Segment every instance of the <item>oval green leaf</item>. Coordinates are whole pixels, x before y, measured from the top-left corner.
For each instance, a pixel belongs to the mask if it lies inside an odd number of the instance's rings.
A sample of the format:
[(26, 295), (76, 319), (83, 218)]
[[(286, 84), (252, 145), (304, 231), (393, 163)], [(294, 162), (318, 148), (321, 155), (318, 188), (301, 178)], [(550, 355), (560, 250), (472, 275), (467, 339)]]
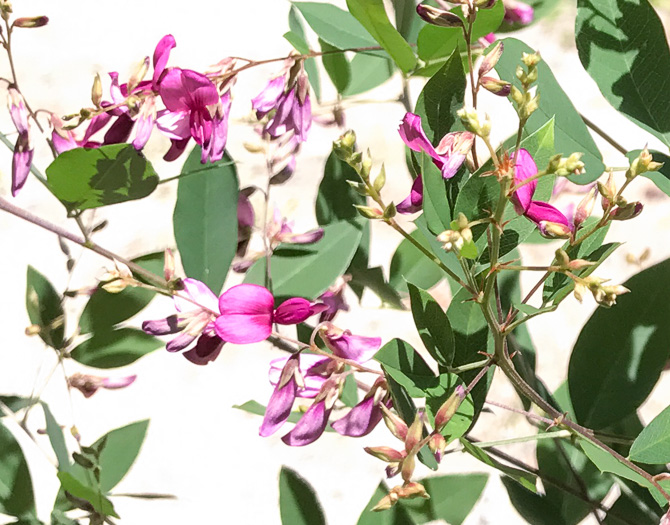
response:
[(65, 329), (65, 316), (62, 304), (62, 299), (48, 279), (30, 265), (27, 270), (26, 307), (31, 324), (40, 326), (40, 338), (48, 345), (59, 350), (63, 346)]
[(134, 328), (123, 328), (119, 329), (97, 332), (89, 339), (78, 345), (71, 353), (71, 357), (80, 363), (93, 367), (105, 369), (125, 366), (162, 346), (163, 342), (159, 339)]
[(427, 350), (440, 366), (450, 367), (454, 356), (454, 335), (447, 316), (439, 305), (429, 293), (410, 283), (407, 283), (411, 304), (411, 309), (417, 330)]
[(316, 495), (311, 485), (307, 482), (294, 471), (284, 466), (281, 470), (279, 478), (279, 503), (282, 525), (325, 525), (326, 521), (323, 511)]
[(670, 462), (670, 407), (666, 407), (661, 413), (649, 423), (635, 440), (630, 450), (630, 459), (637, 462), (652, 464), (664, 464)]

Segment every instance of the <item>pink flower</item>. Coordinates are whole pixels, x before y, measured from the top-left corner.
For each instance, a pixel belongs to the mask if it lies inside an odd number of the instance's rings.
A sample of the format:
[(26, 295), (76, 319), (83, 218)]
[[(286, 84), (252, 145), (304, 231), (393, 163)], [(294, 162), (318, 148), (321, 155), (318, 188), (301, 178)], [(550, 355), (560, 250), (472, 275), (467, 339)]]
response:
[(186, 349), (198, 338), (195, 348), (183, 353), (184, 357), (196, 364), (206, 364), (217, 357), (225, 341), (216, 334), (214, 322), (219, 312), (218, 298), (203, 282), (194, 279), (188, 278), (183, 280), (183, 289), (174, 298), (174, 304), (178, 314), (170, 316), (164, 319), (143, 322), (142, 329), (152, 335), (159, 335), (180, 334), (166, 344), (166, 349), (170, 352), (176, 352)]
[(411, 188), (410, 195), (397, 205), (396, 206), (397, 213), (408, 214), (416, 213), (422, 209), (423, 193), (423, 187), (422, 176), (419, 174), (414, 181)]
[[(574, 226), (565, 215), (553, 206), (545, 202), (532, 200), (537, 184), (536, 179), (519, 187), (511, 196), (511, 200), (518, 214), (523, 215), (536, 224), (543, 236), (552, 238), (570, 236), (574, 230)], [(512, 154), (512, 160), (515, 164), (514, 171), (514, 185), (517, 186), (524, 181), (537, 174), (537, 166), (528, 151), (521, 148), (517, 154)]]
[(34, 151), (31, 141), (29, 119), (28, 111), (21, 93), (14, 87), (8, 88), (8, 105), (11, 118), (18, 132), (18, 136), (13, 153), (12, 172), (12, 196), (16, 196), (26, 182), (32, 162)]
[(324, 303), (327, 307), (327, 309), (320, 313), (319, 321), (320, 323), (333, 320), (339, 311), (348, 311), (349, 307), (344, 298), (344, 291), (348, 282), (351, 280), (351, 276), (346, 275), (338, 278), (334, 285), (333, 285), (319, 297), (319, 300)]
[(241, 284), (231, 288), (222, 294), (219, 300), (220, 315), (215, 319), (214, 328), (218, 336), (225, 341), (237, 344), (247, 344), (259, 342), (270, 336), (273, 323), (284, 324), (297, 324), (302, 322), (325, 309), (325, 305), (314, 303), (302, 298), (293, 298), (283, 302), (278, 308), (274, 310), (274, 298), (270, 292), (262, 286), (251, 284)]
[(388, 392), (385, 387), (385, 379), (379, 378), (366, 395), (363, 400), (350, 410), (348, 414), (335, 422), (331, 425), (339, 434), (352, 437), (361, 437), (370, 433), (382, 419), (383, 413), (380, 404), (384, 404), (389, 408), (391, 404)]
[(329, 349), (338, 357), (355, 361), (361, 364), (366, 362), (374, 356), (381, 346), (381, 338), (377, 337), (369, 337), (353, 335), (349, 330), (341, 330), (330, 323), (326, 323), (319, 332), (321, 338)]
[(330, 414), (339, 394), (340, 376), (333, 376), (326, 381), (317, 395), (313, 403), (289, 433), (282, 437), (282, 441), (290, 446), (304, 446), (313, 442), (321, 436), (327, 424)]
[(137, 376), (133, 375), (116, 379), (96, 376), (86, 374), (76, 373), (68, 378), (68, 386), (79, 390), (87, 399), (96, 393), (99, 388), (112, 389), (118, 389), (126, 387), (133, 383)]
[(523, 25), (528, 25), (534, 20), (534, 12), (533, 7), (523, 2), (515, 0), (503, 0), (505, 11), (504, 20), (511, 25), (517, 23)]
[(467, 154), (470, 150), (474, 141), (474, 134), (470, 132), (452, 132), (444, 136), (437, 147), (433, 147), (423, 131), (420, 116), (408, 112), (403, 119), (399, 128), (399, 132), (403, 141), (412, 150), (418, 152), (423, 151), (431, 157), (434, 164), (441, 170), (443, 178), (447, 179), (453, 177), (465, 160)]
[(273, 248), (282, 243), (295, 244), (312, 244), (317, 242), (323, 238), (324, 232), (323, 228), (317, 228), (304, 233), (293, 233), (294, 223), (281, 216), (281, 213), (278, 208), (275, 208), (272, 221), (267, 224), (267, 234)]

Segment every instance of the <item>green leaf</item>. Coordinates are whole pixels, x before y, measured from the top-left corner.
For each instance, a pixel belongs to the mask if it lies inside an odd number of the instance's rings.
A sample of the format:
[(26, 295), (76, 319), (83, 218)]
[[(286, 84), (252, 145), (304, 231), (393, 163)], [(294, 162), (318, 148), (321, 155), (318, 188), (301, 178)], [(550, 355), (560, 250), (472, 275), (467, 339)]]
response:
[[(587, 184), (597, 179), (603, 172), (605, 168), (602, 160), (602, 156), (582, 119), (570, 100), (558, 83), (551, 70), (545, 62), (541, 61), (538, 65), (538, 74), (537, 89), (541, 96), (538, 110), (532, 114), (525, 127), (525, 134), (531, 134), (542, 127), (547, 122), (553, 118), (555, 119), (555, 152), (567, 156), (574, 152), (584, 152), (582, 159), (585, 165), (585, 173), (577, 176), (571, 176), (570, 180), (578, 184)], [(530, 53), (534, 51), (521, 41), (511, 38), (503, 39), (504, 47), (503, 55), (495, 68), (502, 79), (521, 87), (515, 73), (523, 52)], [(547, 164), (538, 163), (538, 169), (543, 170)]]
[(376, 42), (359, 22), (348, 12), (328, 3), (310, 2), (293, 2), (293, 6), (298, 9), (308, 24), (322, 40), (339, 49), (377, 46)]
[(454, 356), (454, 336), (448, 318), (439, 305), (428, 292), (410, 283), (407, 284), (411, 302), (411, 308), (415, 324), (421, 338), (429, 354), (436, 360), (439, 365), (450, 367)]
[[(643, 176), (651, 180), (661, 191), (670, 196), (670, 156), (655, 150), (650, 150), (654, 161), (665, 163), (658, 171), (653, 171), (644, 173)], [(642, 150), (634, 150), (626, 154), (626, 156), (631, 163), (634, 160), (638, 157)]]
[(610, 472), (622, 478), (630, 480), (641, 486), (648, 488), (659, 505), (667, 505), (667, 501), (662, 495), (653, 485), (653, 484), (637, 472), (622, 463), (608, 452), (588, 441), (580, 439), (579, 444), (583, 451), (601, 472)]
[(661, 19), (647, 0), (624, 1), (616, 0), (579, 0), (575, 32), (578, 54), (583, 66), (595, 81), (605, 98), (618, 110), (639, 126), (648, 131), (670, 147), (670, 52)]
[(416, 66), (416, 58), (411, 47), (392, 25), (389, 20), (382, 0), (347, 0), (347, 5), (350, 12), (367, 30), (373, 37), (388, 53), (402, 71), (407, 73)]
[(496, 460), (483, 449), (478, 447), (463, 437), (460, 441), (464, 448), (464, 450), (478, 460), (508, 476), (530, 492), (537, 493), (537, 477), (533, 474), (505, 465)]
[(454, 335), (455, 351), (452, 366), (456, 367), (481, 360), (482, 356), (478, 352), (487, 350), (488, 332), (488, 326), (481, 310), (480, 305), (471, 300), (471, 296), (466, 290), (462, 289), (455, 294), (446, 312)]
[(55, 419), (50, 409), (46, 403), (42, 402), (41, 404), (44, 412), (46, 425), (46, 431), (55, 454), (58, 461), (58, 467), (59, 471), (68, 471), (70, 466), (69, 456), (62, 429)]
[[(338, 221), (324, 226), (324, 237), (316, 244), (307, 246), (283, 247), (278, 248), (271, 257), (271, 264), (273, 292), (276, 298), (301, 297), (313, 299), (323, 293), (338, 277), (344, 273), (353, 257), (361, 239), (361, 229), (357, 223)], [(247, 273), (244, 282), (265, 285), (266, 261), (264, 257), (255, 263)]]
[(287, 467), (283, 466), (280, 473), (279, 480), (279, 504), (282, 524), (287, 525), (317, 525), (321, 524), (325, 525), (326, 521), (321, 506), (315, 493), (311, 485), (307, 482), (294, 471)]
[(85, 365), (103, 369), (121, 367), (131, 363), (162, 346), (163, 342), (159, 339), (135, 328), (121, 328), (107, 331), (96, 332), (92, 337), (80, 344), (72, 350), (71, 357), (78, 362)]
[[(254, 400), (251, 400), (246, 402), (241, 405), (233, 405), (233, 409), (234, 408), (256, 415), (261, 416), (265, 416), (266, 406)], [(303, 412), (296, 412), (291, 412), (286, 421), (292, 423), (297, 423), (298, 421), (304, 414)], [(327, 432), (335, 432), (330, 426), (327, 426), (324, 431)]]
[(360, 182), (360, 178), (355, 170), (345, 162), (341, 160), (332, 152), (325, 163), (324, 174), (318, 190), (315, 207), (317, 221), (320, 226), (343, 220), (359, 220), (359, 215), (353, 205), (365, 205), (365, 198), (353, 189), (346, 181)]
[(114, 144), (93, 148), (78, 148), (62, 152), (46, 169), (47, 180), (54, 195), (70, 210), (84, 210), (143, 198), (151, 194), (158, 185), (158, 177), (151, 164), (131, 144)]
[(662, 517), (660, 512), (655, 508), (648, 506), (637, 498), (635, 494), (623, 492), (610, 508), (607, 515), (603, 521), (603, 525), (628, 525), (632, 524), (639, 525), (658, 525)]
[(395, 15), (395, 26), (400, 34), (410, 43), (416, 43), (416, 41), (421, 24), (421, 19), (417, 16), (416, 9), (416, 4), (414, 0), (391, 0)]
[(179, 180), (177, 199), (174, 210), (173, 223), (175, 238), (185, 272), (189, 277), (202, 281), (216, 294), (220, 293), (237, 248), (237, 218), (238, 184), (236, 168), (227, 153), (221, 161), (208, 164), (204, 167), (200, 162), (201, 148), (196, 146), (189, 156), (182, 169), (182, 176)]
[[(307, 42), (304, 29), (296, 8), (292, 5), (289, 11), (288, 21), (290, 32), (283, 36), (302, 54), (307, 54), (309, 51), (309, 46)], [(319, 72), (315, 58), (309, 58), (304, 61), (304, 67), (307, 74), (311, 86), (318, 101), (321, 102), (321, 90)]]
[[(602, 246), (610, 226), (602, 228), (575, 247), (566, 242), (562, 248), (567, 253), (571, 260), (582, 259), (598, 264), (573, 273), (581, 277), (585, 277), (593, 273), (602, 262), (621, 244), (613, 243)], [(574, 281), (564, 274), (552, 273), (545, 283), (543, 290), (543, 302), (548, 303), (558, 304), (569, 295), (574, 288)], [(596, 225), (599, 221), (593, 218), (586, 221), (580, 235), (582, 235)]]
[[(407, 283), (411, 283), (421, 288), (426, 289), (432, 288), (436, 284), (444, 277), (444, 273), (434, 262), (430, 260), (409, 241), (404, 238), (393, 255), (390, 266), (389, 283), (397, 292), (407, 293)], [(426, 248), (430, 250), (430, 246), (424, 236), (419, 230), (416, 230), (409, 235)]]
[(96, 511), (102, 515), (119, 518), (115, 511), (113, 506), (109, 499), (95, 489), (85, 484), (68, 472), (58, 472), (57, 476), (61, 483), (62, 490), (66, 491), (75, 497), (88, 501)]
[(320, 48), (324, 53), (321, 57), (323, 65), (338, 93), (343, 94), (350, 83), (351, 77), (351, 72), (348, 60), (343, 52), (338, 52), (338, 48), (333, 47), (323, 40), (319, 39)]
[(362, 52), (357, 52), (349, 64), (351, 72), (351, 76), (349, 84), (342, 94), (346, 97), (357, 95), (370, 90), (382, 84), (392, 77), (394, 70), (393, 63), (387, 58), (378, 53)]
[(439, 379), (412, 346), (402, 340), (395, 338), (384, 345), (373, 358), (381, 363), (385, 372), (406, 389), (412, 397), (422, 397), (426, 395), (425, 391), (430, 388), (437, 388), (439, 384)]
[(652, 464), (664, 464), (670, 462), (670, 407), (667, 407), (647, 425), (636, 439), (633, 444), (630, 450), (630, 459), (637, 462)]
[(62, 348), (64, 343), (65, 323), (65, 316), (61, 301), (61, 297), (50, 282), (32, 266), (28, 266), (26, 281), (26, 309), (31, 323), (40, 326), (40, 338), (48, 345), (58, 349)]
[[(428, 521), (442, 520), (452, 525), (461, 525), (465, 520), (481, 496), (488, 479), (488, 474), (456, 474), (427, 478), (421, 481), (430, 496), (430, 500), (409, 500), (401, 503), (408, 509), (410, 515), (413, 515), (412, 508), (416, 502), (429, 507)], [(417, 521), (417, 523), (426, 523), (426, 521)]]
[(561, 519), (560, 510), (547, 497), (530, 490), (520, 485), (509, 478), (503, 477), (501, 480), (507, 491), (510, 501), (514, 507), (527, 522), (533, 525), (568, 525)]
[(635, 275), (623, 285), (632, 292), (619, 297), (615, 306), (609, 309), (599, 307), (583, 328), (573, 350), (569, 366), (568, 383), (576, 418), (580, 424), (596, 430), (617, 422), (636, 410), (653, 389), (667, 360), (667, 342), (670, 338), (670, 325), (667, 321), (670, 311), (670, 306), (665, 291), (670, 288), (670, 260), (666, 260)]
[[(97, 331), (109, 330), (115, 325), (130, 318), (138, 313), (148, 305), (155, 295), (155, 291), (137, 287), (129, 287), (118, 293), (110, 293), (99, 286), (88, 301), (79, 319), (79, 327), (81, 335)], [(164, 252), (157, 252), (133, 259), (134, 263), (155, 274), (162, 275), (164, 262)]]
[(19, 516), (35, 513), (35, 503), (31, 476), (23, 453), (18, 443), (10, 431), (0, 421), (0, 465), (0, 512), (13, 516)]
[(401, 310), (405, 308), (397, 292), (391, 284), (386, 282), (383, 273), (383, 269), (379, 267), (368, 268), (364, 270), (356, 267), (352, 264), (347, 270), (347, 273), (351, 275), (352, 279), (349, 284), (350, 286), (355, 285), (370, 289), (381, 300), (383, 305), (387, 307)]

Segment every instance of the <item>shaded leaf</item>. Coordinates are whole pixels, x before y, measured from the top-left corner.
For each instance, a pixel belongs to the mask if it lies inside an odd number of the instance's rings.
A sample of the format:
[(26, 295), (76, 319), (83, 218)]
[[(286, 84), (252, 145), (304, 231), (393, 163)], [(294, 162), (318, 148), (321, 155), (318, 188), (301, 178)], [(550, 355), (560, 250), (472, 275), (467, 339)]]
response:
[(436, 360), (439, 365), (449, 367), (453, 359), (454, 353), (454, 336), (448, 318), (439, 305), (428, 292), (408, 283), (408, 288), (411, 301), (411, 308), (415, 324), (421, 338), (429, 354)]
[(119, 517), (116, 513), (112, 504), (108, 498), (95, 489), (82, 482), (71, 474), (67, 472), (58, 472), (57, 476), (61, 483), (61, 488), (75, 497), (89, 502), (95, 511), (105, 516), (115, 517)]
[[(444, 273), (434, 262), (430, 260), (409, 241), (404, 238), (396, 250), (391, 261), (389, 277), (389, 283), (393, 288), (399, 292), (407, 293), (407, 283), (411, 283), (423, 289), (430, 289), (444, 277)], [(416, 230), (409, 235), (426, 248), (430, 250), (430, 246), (424, 236), (419, 230)]]
[(637, 462), (656, 464), (664, 464), (670, 462), (670, 407), (667, 407), (647, 425), (636, 439), (633, 444), (630, 450), (630, 459)]
[(162, 346), (163, 342), (159, 339), (135, 328), (121, 328), (107, 331), (96, 332), (92, 337), (80, 344), (72, 350), (71, 357), (78, 362), (90, 366), (103, 369), (121, 367), (131, 363)]
[(69, 455), (62, 429), (55, 419), (50, 409), (46, 403), (42, 402), (41, 404), (44, 412), (46, 424), (46, 431), (55, 454), (58, 461), (58, 467), (59, 471), (68, 471), (70, 466)]
[(533, 474), (505, 465), (501, 463), (490, 455), (483, 449), (478, 447), (470, 442), (466, 439), (462, 437), (461, 442), (466, 452), (485, 464), (501, 472), (515, 481), (527, 490), (537, 494), (536, 482), (537, 484), (537, 477)]
[(28, 266), (26, 281), (26, 308), (31, 323), (40, 326), (40, 337), (49, 346), (59, 349), (63, 346), (65, 329), (65, 314), (61, 303), (62, 299), (48, 279), (31, 266)]
[(344, 93), (351, 81), (351, 71), (348, 59), (343, 52), (337, 52), (338, 48), (332, 46), (323, 40), (319, 39), (320, 48), (324, 53), (321, 57), (323, 65), (338, 93)]
[(31, 476), (23, 452), (11, 432), (0, 421), (0, 465), (0, 512), (13, 516), (21, 516), (35, 513), (35, 503)]
[(280, 473), (279, 480), (279, 504), (282, 523), (285, 525), (317, 525), (326, 523), (322, 508), (314, 491), (308, 482), (307, 482), (295, 472), (287, 467), (283, 466)]
[[(283, 36), (302, 54), (307, 54), (309, 51), (309, 46), (307, 42), (304, 29), (296, 8), (292, 5), (289, 11), (288, 21), (290, 32)], [(309, 58), (304, 61), (304, 67), (307, 74), (311, 87), (319, 103), (321, 99), (321, 90), (319, 72), (315, 58)]]

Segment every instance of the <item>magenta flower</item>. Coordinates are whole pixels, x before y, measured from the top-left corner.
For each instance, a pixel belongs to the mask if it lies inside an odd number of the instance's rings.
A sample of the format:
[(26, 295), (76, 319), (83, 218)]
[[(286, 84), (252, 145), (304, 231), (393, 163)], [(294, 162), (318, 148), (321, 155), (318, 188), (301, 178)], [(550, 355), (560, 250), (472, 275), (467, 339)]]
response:
[(274, 110), (263, 130), (274, 139), (281, 137), (291, 132), (299, 142), (305, 142), (312, 123), (311, 103), (309, 95), (309, 83), (301, 63), (296, 76), (288, 73), (296, 64), (286, 67), (282, 74), (270, 80), (261, 93), (252, 99), (252, 106), (260, 120)]
[(68, 378), (68, 385), (78, 390), (87, 398), (95, 394), (100, 388), (111, 389), (118, 389), (127, 387), (134, 382), (137, 376), (135, 375), (119, 378), (109, 378), (77, 373), (76, 373)]
[[(542, 235), (550, 238), (570, 236), (574, 230), (574, 226), (565, 215), (553, 206), (545, 202), (532, 200), (537, 184), (537, 179), (520, 186), (512, 195), (511, 200), (517, 213), (526, 217), (537, 225)], [(514, 185), (517, 186), (525, 180), (537, 174), (537, 167), (531, 155), (524, 149), (520, 149), (518, 154), (512, 154), (512, 159), (515, 163), (514, 172)]]
[(437, 147), (433, 147), (423, 131), (421, 123), (421, 117), (412, 113), (407, 113), (403, 119), (399, 128), (399, 132), (403, 141), (412, 150), (418, 152), (424, 152), (430, 156), (434, 164), (441, 170), (443, 178), (447, 179), (453, 177), (465, 160), (473, 144), (475, 136), (470, 132), (451, 132), (443, 137)]
[(330, 374), (328, 370), (330, 359), (325, 356), (318, 356), (311, 354), (294, 354), (289, 357), (272, 360), (269, 376), (270, 382), (276, 387), (268, 403), (263, 422), (259, 432), (261, 436), (266, 437), (273, 434), (282, 426), (289, 416), (296, 397), (313, 398), (318, 395)]
[(361, 364), (369, 360), (374, 356), (381, 346), (381, 338), (377, 337), (369, 337), (353, 335), (349, 330), (342, 330), (327, 322), (319, 331), (320, 336), (328, 348), (338, 357), (355, 361)]
[(397, 213), (408, 214), (416, 213), (422, 209), (423, 193), (423, 187), (422, 176), (419, 174), (414, 181), (411, 188), (410, 195), (397, 205), (396, 206)]
[(352, 437), (361, 437), (370, 433), (382, 419), (383, 413), (380, 404), (384, 404), (389, 408), (391, 404), (385, 381), (383, 378), (379, 378), (366, 395), (363, 400), (350, 410), (348, 414), (335, 422), (331, 425), (339, 434)]
[(31, 141), (30, 134), (30, 128), (28, 111), (21, 93), (14, 87), (8, 88), (8, 106), (11, 118), (18, 132), (18, 136), (13, 153), (12, 170), (12, 196), (16, 196), (26, 182), (32, 162), (34, 151)]
[(325, 309), (325, 305), (311, 302), (302, 298), (293, 298), (283, 302), (274, 310), (274, 298), (270, 292), (262, 286), (251, 284), (241, 284), (231, 288), (223, 293), (219, 299), (219, 305), (220, 314), (213, 325), (217, 335), (223, 340), (237, 344), (247, 344), (259, 342), (270, 337), (273, 323), (284, 324), (297, 324), (318, 313)]
[(310, 444), (320, 437), (326, 427), (330, 414), (339, 394), (340, 376), (331, 376), (323, 385), (320, 391), (315, 398), (313, 403), (297, 423), (291, 431), (282, 437), (282, 441), (290, 446), (304, 446)]
[(320, 323), (333, 320), (339, 311), (349, 311), (349, 306), (344, 297), (344, 291), (348, 282), (351, 280), (351, 276), (346, 275), (338, 278), (334, 285), (333, 285), (319, 297), (319, 300), (325, 304), (327, 308), (320, 314), (319, 321)]
[(534, 20), (534, 12), (533, 7), (523, 2), (516, 0), (503, 0), (505, 11), (504, 20), (511, 25), (517, 23), (523, 25), (528, 25)]
[(142, 329), (152, 335), (161, 335), (180, 334), (166, 344), (166, 349), (170, 352), (176, 352), (186, 349), (198, 338), (195, 348), (183, 353), (184, 357), (196, 364), (206, 364), (218, 356), (225, 340), (218, 336), (215, 331), (214, 322), (219, 312), (218, 298), (203, 282), (189, 278), (183, 280), (184, 289), (174, 297), (174, 304), (178, 314), (163, 319), (143, 322)]
[(324, 232), (323, 228), (317, 228), (304, 233), (293, 233), (294, 223), (281, 216), (281, 213), (278, 208), (275, 208), (272, 221), (267, 224), (267, 234), (273, 248), (282, 243), (295, 244), (312, 244), (317, 242), (323, 238)]

